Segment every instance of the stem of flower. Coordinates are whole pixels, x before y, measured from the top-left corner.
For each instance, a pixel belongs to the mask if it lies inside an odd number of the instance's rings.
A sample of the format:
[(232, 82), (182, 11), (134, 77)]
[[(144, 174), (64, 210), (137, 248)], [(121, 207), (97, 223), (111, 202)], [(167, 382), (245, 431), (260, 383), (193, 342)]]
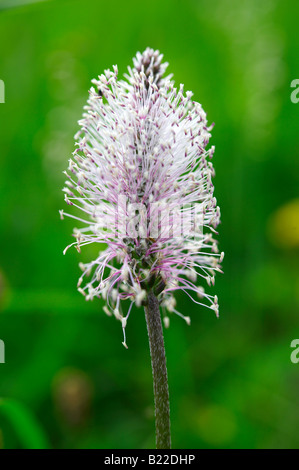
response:
[(168, 380), (167, 375), (166, 360), (164, 343), (162, 326), (158, 299), (152, 291), (148, 291), (148, 303), (145, 309), (145, 314), (146, 318), (150, 349), (152, 369), (155, 406), (156, 440), (156, 449), (171, 449), (170, 423), (169, 400)]

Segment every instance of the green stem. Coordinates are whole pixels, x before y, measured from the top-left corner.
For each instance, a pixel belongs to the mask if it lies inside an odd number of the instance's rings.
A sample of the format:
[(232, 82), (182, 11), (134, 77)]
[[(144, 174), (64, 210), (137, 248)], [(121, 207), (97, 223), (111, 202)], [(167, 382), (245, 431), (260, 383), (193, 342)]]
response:
[(148, 291), (148, 303), (145, 309), (145, 314), (146, 318), (150, 349), (152, 368), (155, 406), (156, 438), (156, 449), (171, 449), (170, 423), (169, 400), (168, 382), (164, 342), (162, 326), (158, 299), (152, 291)]

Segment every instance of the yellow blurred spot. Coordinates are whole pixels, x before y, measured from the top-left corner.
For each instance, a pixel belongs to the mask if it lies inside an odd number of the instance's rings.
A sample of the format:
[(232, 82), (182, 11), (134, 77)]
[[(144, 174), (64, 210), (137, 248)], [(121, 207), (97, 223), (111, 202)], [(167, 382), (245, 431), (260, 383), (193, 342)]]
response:
[(89, 418), (93, 395), (93, 385), (88, 375), (79, 369), (71, 368), (66, 368), (61, 370), (54, 376), (52, 389), (55, 407), (61, 420), (70, 427), (84, 427), (84, 426)]
[(210, 405), (199, 411), (197, 418), (197, 429), (200, 436), (204, 441), (214, 446), (225, 445), (233, 439), (237, 430), (237, 426), (235, 416), (231, 412), (231, 411), (224, 407), (219, 405)]
[(11, 295), (10, 289), (9, 289), (7, 280), (4, 273), (0, 267), (0, 312), (6, 307), (10, 300), (10, 293)]
[(292, 248), (299, 247), (299, 199), (295, 199), (285, 204), (278, 209), (270, 216), (268, 224), (268, 235), (271, 241), (277, 246), (284, 248)]

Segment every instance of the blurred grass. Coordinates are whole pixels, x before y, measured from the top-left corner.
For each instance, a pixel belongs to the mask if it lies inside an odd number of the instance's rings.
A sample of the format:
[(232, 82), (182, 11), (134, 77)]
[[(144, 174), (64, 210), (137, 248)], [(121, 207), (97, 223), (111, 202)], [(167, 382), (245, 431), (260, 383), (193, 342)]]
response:
[(0, 400), (0, 414), (6, 418), (18, 436), (21, 446), (26, 449), (47, 449), (48, 447), (47, 439), (39, 425), (30, 411), (20, 403), (15, 400)]
[(154, 0), (150, 7), (137, 1), (106, 3), (93, 0), (53, 0), (4, 10), (0, 1), (0, 39), (3, 46), (0, 59), (0, 77), (5, 83), (5, 104), (0, 104), (1, 140), (0, 177), (0, 337), (6, 344), (6, 364), (0, 364), (0, 395), (6, 403), (17, 403), (20, 411), (11, 422), (0, 413), (0, 439), (6, 449), (35, 446), (36, 427), (32, 425), (24, 442), (18, 431), (20, 424), (32, 414), (43, 430), (38, 445), (51, 447), (114, 448), (154, 447), (154, 426), (150, 362), (143, 311), (134, 309), (127, 327), (128, 352), (121, 346), (122, 333), (119, 323), (103, 314), (101, 302), (88, 303), (77, 293), (78, 261), (92, 258), (94, 248), (88, 248), (80, 255), (75, 251), (61, 252), (71, 239), (72, 221), (60, 221), (58, 212), (64, 205), (61, 189), (64, 182), (63, 171), (74, 148), (73, 137), (87, 97), (91, 79), (116, 62), (122, 74), (137, 51), (148, 46), (162, 50), (177, 83), (185, 83), (207, 112), (210, 123), (216, 122), (211, 143), (215, 145), (215, 191), (222, 213), (222, 224), (219, 229), (220, 248), (225, 252), (224, 275), (218, 276), (213, 290), (220, 299), (220, 319), (216, 319), (208, 309), (200, 309), (183, 296), (178, 296), (179, 310), (188, 312), (192, 320), (189, 328), (176, 317), (171, 319), (169, 329), (165, 333), (170, 384), (173, 443), (176, 448), (274, 448), (298, 448), (299, 442), (297, 431), (299, 415), (298, 367), (290, 362), (290, 341), (298, 336), (299, 285), (298, 260), (298, 191), (299, 185), (298, 106), (290, 102), (290, 83), (298, 74), (298, 6), (296, 2), (260, 1)]
[(13, 8), (31, 5), (31, 4), (35, 4), (41, 2), (48, 1), (52, 1), (50, 0), (0, 0), (0, 11), (1, 11)]

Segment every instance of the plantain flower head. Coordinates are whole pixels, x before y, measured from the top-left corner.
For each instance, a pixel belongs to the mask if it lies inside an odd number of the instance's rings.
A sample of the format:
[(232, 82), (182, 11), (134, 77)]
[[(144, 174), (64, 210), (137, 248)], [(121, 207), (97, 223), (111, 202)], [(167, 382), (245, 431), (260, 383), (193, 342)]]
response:
[(74, 230), (75, 241), (64, 250), (74, 245), (79, 252), (87, 244), (97, 244), (101, 251), (96, 258), (85, 264), (80, 263), (82, 273), (78, 282), (78, 289), (88, 301), (98, 296), (107, 302), (103, 310), (121, 321), (126, 345), (125, 328), (133, 303), (139, 306), (147, 304), (147, 291), (151, 288), (159, 298), (163, 313), (165, 327), (169, 322), (168, 312), (176, 313), (190, 323), (190, 318), (181, 314), (176, 308), (175, 292), (180, 289), (199, 305), (206, 305), (218, 315), (218, 298), (205, 292), (203, 284), (214, 285), (215, 272), (219, 271), (223, 253), (218, 253), (215, 227), (220, 223), (220, 211), (213, 193), (212, 179), (214, 172), (211, 160), (215, 148), (206, 149), (211, 135), (202, 106), (193, 100), (191, 91), (184, 92), (183, 84), (176, 88), (170, 76), (163, 78), (168, 64), (162, 62), (163, 56), (157, 51), (147, 48), (142, 54), (138, 52), (124, 79), (118, 79), (117, 65), (92, 81), (93, 85), (89, 92), (89, 97), (76, 139), (76, 149), (69, 163), (66, 185), (64, 189), (67, 205), (77, 207), (81, 212), (67, 213), (60, 211), (61, 216), (73, 217), (81, 227)]

